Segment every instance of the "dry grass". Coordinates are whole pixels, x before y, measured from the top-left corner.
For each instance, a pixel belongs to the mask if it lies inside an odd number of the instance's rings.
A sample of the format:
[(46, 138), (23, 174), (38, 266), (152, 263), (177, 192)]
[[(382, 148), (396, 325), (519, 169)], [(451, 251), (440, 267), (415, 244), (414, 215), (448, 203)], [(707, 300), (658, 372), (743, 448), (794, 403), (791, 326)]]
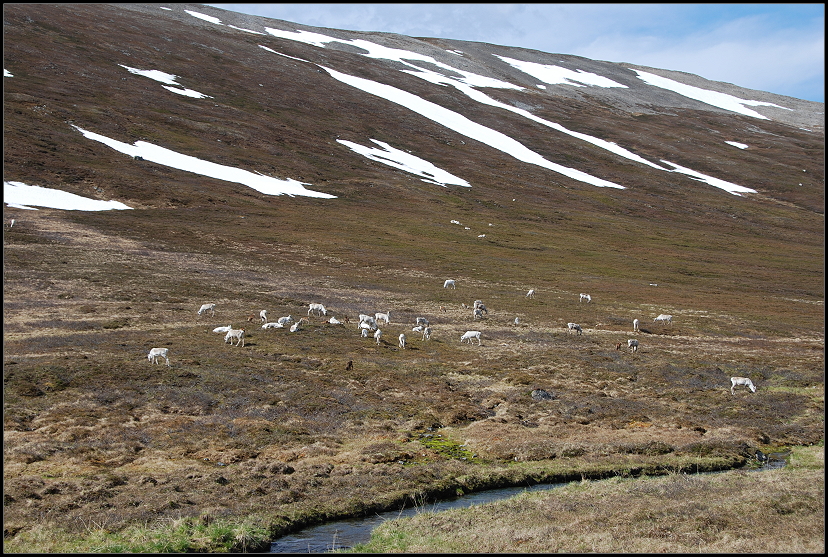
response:
[[(48, 531), (83, 538), (95, 527), (112, 534), (130, 527), (198, 519), (203, 511), (229, 523), (259, 516), (270, 537), (314, 521), (396, 507), (416, 492), (433, 497), (536, 479), (734, 467), (746, 462), (754, 449), (818, 443), (824, 438), (824, 136), (768, 121), (755, 133), (742, 116), (687, 110), (638, 117), (608, 110), (600, 100), (539, 97), (539, 114), (549, 111), (568, 126), (622, 143), (654, 159), (705, 161), (711, 175), (764, 187), (762, 196), (739, 198), (607, 157), (589, 158), (573, 138), (549, 142), (548, 129), (528, 124), (519, 131), (527, 145), (579, 160), (584, 171), (636, 186), (628, 191), (594, 191), (469, 142), (459, 151), (459, 137), (399, 108), (379, 110), (360, 93), (325, 80), (310, 66), (267, 54), (255, 45), (201, 23), (188, 26), (149, 7), (96, 4), (12, 4), (4, 7), (7, 61), (21, 70), (4, 83), (4, 169), (8, 179), (126, 202), (136, 210), (93, 213), (5, 208), (17, 224), (4, 232), (4, 539), (43, 540), (37, 551), (50, 551)], [(269, 196), (120, 155), (83, 138), (66, 123), (71, 120), (123, 141), (146, 140), (211, 161), (305, 181), (339, 196), (335, 201)], [(473, 182), (473, 188), (441, 188), (331, 150), (333, 136), (368, 138), (418, 146), (418, 155)], [(200, 67), (199, 80), (217, 85), (209, 122), (199, 104), (119, 73), (125, 50), (147, 65), (182, 75)], [(350, 53), (296, 44), (283, 53), (389, 83), (412, 78)], [(301, 331), (263, 330), (246, 318), (266, 308), (271, 316), (306, 316), (309, 302), (321, 302), (348, 325), (333, 326), (313, 316)], [(356, 315), (388, 310), (393, 314), (381, 344), (358, 336)], [(757, 149), (743, 153), (710, 141), (711, 133), (736, 130)], [(228, 324), (247, 328), (244, 348), (227, 345), (211, 329)], [(633, 317), (643, 320), (638, 353), (614, 349), (629, 338)], [(172, 367), (149, 364), (146, 353), (155, 346), (169, 347)], [(729, 393), (730, 375), (750, 376), (760, 389)], [(416, 317), (427, 317), (435, 330), (425, 342), (410, 330)], [(468, 307), (477, 298), (490, 308), (484, 320), (474, 320)], [(482, 346), (459, 343), (467, 329), (482, 330)], [(498, 109), (476, 107), (479, 122), (500, 118)], [(216, 302), (217, 316), (195, 316), (198, 306)], [(671, 327), (651, 323), (663, 311), (676, 316)], [(581, 323), (583, 336), (566, 334), (569, 321)], [(434, 85), (422, 82), (411, 91), (428, 96)], [(405, 351), (395, 345), (400, 331), (410, 336)], [(549, 401), (531, 398), (537, 388), (553, 394)], [(430, 433), (443, 436), (437, 445), (420, 442)], [(441, 288), (446, 277), (457, 279), (457, 290)], [(577, 302), (580, 291), (592, 294), (591, 304)], [(672, 150), (681, 132), (681, 158)], [(449, 223), (459, 217), (472, 231)]]
[[(135, 524), (199, 516), (206, 507), (221, 520), (261, 514), (272, 536), (309, 522), (394, 507), (416, 492), (435, 497), (488, 487), (558, 478), (728, 467), (744, 462), (753, 448), (818, 442), (822, 437), (822, 339), (815, 337), (777, 337), (769, 329), (758, 339), (723, 332), (746, 319), (685, 309), (672, 327), (648, 327), (637, 354), (616, 350), (614, 344), (630, 336), (625, 316), (646, 314), (649, 308), (600, 300), (578, 305), (576, 292), (540, 290), (535, 300), (526, 300), (521, 289), (481, 280), (450, 293), (441, 288), (440, 275), (421, 272), (412, 280), (405, 271), (375, 270), (383, 279), (351, 278), (314, 265), (292, 265), (284, 277), (277, 272), (282, 265), (262, 258), (254, 271), (249, 254), (156, 251), (144, 243), (111, 242), (108, 234), (90, 235), (60, 214), (32, 216), (5, 244), (9, 253), (33, 248), (28, 236), (43, 237), (59, 230), (64, 239), (27, 268), (6, 266), (5, 350), (4, 453), (5, 529), (9, 537), (43, 527), (84, 537), (91, 523), (113, 533)], [(299, 333), (261, 329), (245, 317), (267, 307), (270, 315), (306, 315), (309, 301), (321, 301), (337, 316), (392, 309), (386, 340), (406, 330), (410, 345), (401, 351), (394, 342), (360, 338), (354, 323), (335, 326), (313, 317)], [(230, 347), (211, 328), (227, 324), (249, 327), (245, 348)], [(758, 393), (728, 393), (729, 375), (748, 375), (759, 385)], [(145, 355), (151, 346), (170, 347), (173, 367), (148, 364)], [(416, 316), (427, 316), (436, 332), (426, 342), (410, 330)], [(481, 322), (460, 306), (476, 297), (486, 300), (490, 312)], [(484, 330), (482, 346), (460, 344), (459, 336), (470, 327)], [(197, 317), (194, 310), (207, 299), (218, 303), (216, 317)], [(569, 335), (563, 325), (573, 314), (584, 326), (584, 335)], [(63, 267), (62, 261), (78, 261), (77, 276), (54, 277)], [(120, 264), (130, 265), (129, 281), (106, 273)], [(552, 400), (534, 400), (530, 394), (540, 388), (552, 394)], [(422, 442), (429, 431), (445, 440), (435, 445)], [(171, 264), (155, 266), (155, 252)], [(97, 278), (92, 289), (81, 275)]]
[[(582, 552), (617, 553), (822, 553), (824, 549), (824, 447), (811, 447), (802, 450), (787, 468), (763, 472), (734, 471), (707, 475), (671, 474), (662, 478), (634, 479), (613, 478), (609, 480), (577, 482), (544, 493), (525, 493), (507, 501), (436, 513), (423, 512), (411, 518), (388, 521), (375, 529), (370, 542), (356, 546), (352, 551), (367, 553), (578, 553)], [(797, 463), (799, 457), (808, 461), (806, 466)]]

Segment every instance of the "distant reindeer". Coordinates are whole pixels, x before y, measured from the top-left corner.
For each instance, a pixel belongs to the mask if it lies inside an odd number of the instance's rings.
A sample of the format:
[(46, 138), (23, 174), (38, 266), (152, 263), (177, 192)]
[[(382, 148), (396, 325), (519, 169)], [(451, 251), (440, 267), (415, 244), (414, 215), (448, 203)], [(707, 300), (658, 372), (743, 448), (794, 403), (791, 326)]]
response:
[(756, 388), (754, 384), (750, 378), (742, 377), (731, 377), (731, 391), (732, 395), (736, 395), (735, 394), (734, 390), (736, 386), (745, 386), (752, 392), (756, 393)]
[(653, 322), (655, 323), (657, 322), (672, 324), (672, 315), (666, 314), (661, 314), (655, 318)]
[(166, 360), (166, 365), (170, 366), (168, 355), (168, 348), (152, 348), (148, 354), (148, 359), (151, 363), (156, 364), (159, 358)]

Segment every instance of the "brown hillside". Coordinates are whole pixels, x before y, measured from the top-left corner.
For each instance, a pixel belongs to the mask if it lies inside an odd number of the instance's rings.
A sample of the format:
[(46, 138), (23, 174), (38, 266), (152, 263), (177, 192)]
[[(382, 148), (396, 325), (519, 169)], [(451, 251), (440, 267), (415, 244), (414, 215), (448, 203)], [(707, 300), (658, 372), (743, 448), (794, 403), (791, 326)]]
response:
[[(260, 517), (273, 536), (307, 522), (394, 507), (418, 492), (436, 495), (541, 479), (732, 467), (744, 464), (756, 449), (818, 443), (824, 439), (824, 105), (687, 77), (692, 84), (795, 108), (757, 108), (768, 120), (736, 114), (643, 85), (626, 65), (484, 44), (312, 28), (194, 5), (104, 4), (4, 4), (4, 83), (4, 179), (127, 204), (132, 210), (91, 212), (4, 207), (4, 538), (10, 540), (43, 525), (81, 534), (97, 523), (109, 531), (182, 517)], [(436, 85), (399, 71), (403, 64), (362, 56), (348, 45), (319, 47), (228, 27), (305, 29), (345, 39), (358, 38), (421, 53), (461, 69), (523, 86), (525, 90), (483, 89), (490, 97), (577, 132), (616, 143), (653, 162), (664, 160), (758, 191), (739, 197), (686, 176), (650, 168), (505, 110), (474, 102), (454, 88)], [(548, 160), (623, 185), (626, 189), (599, 188), (519, 160), (397, 105), (335, 80), (316, 65), (400, 88), (517, 140)], [(143, 141), (203, 160), (302, 183), (335, 199), (266, 195), (245, 186), (133, 158), (81, 135), (72, 125), (130, 144)], [(552, 86), (545, 90), (492, 54), (579, 67), (629, 85), (624, 91)], [(336, 139), (369, 145), (371, 138), (407, 151), (472, 184), (443, 187), (354, 153)], [(179, 75), (178, 84), (213, 97), (199, 100), (171, 93), (158, 82), (128, 72), (118, 64)], [(359, 336), (358, 314), (392, 313), (379, 342)], [(261, 329), (262, 308), (272, 322), (283, 315), (307, 319), (299, 331)], [(245, 328), (245, 346), (226, 345), (214, 327)], [(150, 364), (146, 356), (151, 347), (169, 347), (171, 366)], [(730, 376), (751, 377), (758, 391), (730, 393)], [(434, 331), (431, 341), (412, 331), (416, 317), (427, 317)], [(482, 330), (482, 346), (459, 343), (463, 331)], [(307, 316), (312, 301), (325, 304), (328, 316)], [(489, 309), (480, 320), (468, 308), (479, 298)], [(194, 18), (185, 9), (218, 17), (224, 26)], [(205, 302), (216, 302), (216, 316), (195, 314)], [(672, 326), (652, 323), (661, 312), (674, 315)], [(637, 353), (623, 349), (629, 337), (641, 341)], [(568, 334), (567, 322), (579, 322), (584, 335)], [(554, 395), (549, 400), (531, 396), (540, 388)], [(442, 288), (447, 277), (457, 280), (457, 290)], [(724, 141), (748, 143), (744, 151)]]

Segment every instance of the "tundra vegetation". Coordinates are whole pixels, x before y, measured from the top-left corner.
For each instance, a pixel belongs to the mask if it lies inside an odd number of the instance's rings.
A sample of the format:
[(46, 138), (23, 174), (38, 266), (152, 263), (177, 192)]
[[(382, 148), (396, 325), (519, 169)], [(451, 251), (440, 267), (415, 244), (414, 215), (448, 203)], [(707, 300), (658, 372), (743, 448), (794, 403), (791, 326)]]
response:
[[(360, 276), (349, 264), (306, 261), (303, 246), (282, 247), (280, 260), (258, 255), (260, 271), (250, 271), (251, 250), (241, 256), (217, 241), (215, 251), (165, 244), (141, 236), (149, 227), (137, 220), (123, 232), (123, 216), (44, 213), (31, 216), (6, 237), (4, 400), (4, 524), (6, 549), (24, 551), (105, 550), (104, 539), (121, 531), (143, 533), (127, 547), (151, 551), (202, 551), (260, 549), (266, 541), (303, 525), (408, 505), (414, 493), (429, 499), (487, 488), (533, 482), (731, 468), (747, 463), (755, 449), (818, 443), (824, 438), (823, 343), (818, 305), (779, 303), (760, 296), (745, 304), (743, 292), (719, 297), (719, 307), (710, 311), (706, 295), (695, 300), (686, 288), (657, 296), (681, 300), (685, 315), (670, 328), (638, 332), (647, 342), (636, 354), (613, 349), (629, 332), (629, 315), (648, 311), (638, 298), (657, 295), (634, 285), (614, 289), (616, 300), (581, 306), (580, 321), (595, 323), (587, 335), (568, 335), (564, 323), (579, 306), (568, 291), (550, 288), (543, 301), (526, 299), (524, 287), (479, 279), (478, 293), (491, 301), (483, 347), (457, 342), (473, 319), (436, 279), (413, 284), (405, 268), (410, 260), (374, 270), (375, 278)], [(403, 351), (393, 343), (362, 338), (355, 327), (330, 325), (324, 317), (311, 317), (295, 335), (283, 329), (253, 330), (243, 348), (230, 346), (211, 330), (227, 320), (236, 323), (265, 302), (279, 314), (297, 314), (311, 298), (330, 300), (338, 315), (359, 315), (365, 308), (398, 307), (394, 340), (424, 313), (431, 318), (432, 340), (411, 339)], [(192, 315), (205, 289), (226, 308), (221, 315), (195, 324)], [(150, 364), (145, 354), (160, 343), (176, 354), (171, 367)], [(730, 376), (752, 377), (758, 392), (730, 391)], [(283, 282), (273, 280), (287, 256), (295, 262)], [(448, 441), (442, 446), (422, 442), (433, 431)], [(172, 262), (166, 272), (153, 264), (161, 253)], [(722, 521), (721, 536), (753, 534), (730, 528)], [(554, 395), (537, 401), (530, 395), (539, 388)], [(511, 326), (516, 312), (526, 317), (522, 328)], [(216, 270), (234, 281), (214, 281)], [(818, 492), (821, 481), (801, 486)], [(775, 308), (774, 319), (759, 318)], [(88, 234), (91, 219), (99, 233)]]
[(550, 491), (522, 494), (509, 500), (439, 513), (429, 512), (426, 504), (415, 517), (386, 521), (373, 531), (370, 541), (353, 547), (348, 551), (366, 553), (554, 553), (558, 552), (633, 553), (822, 553), (824, 549), (824, 445), (798, 448), (790, 455), (788, 467), (757, 473), (743, 470), (693, 475), (674, 473), (654, 479), (635, 479), (621, 476), (601, 481), (576, 481)]
[[(509, 504), (537, 513), (547, 509), (572, 524), (583, 518), (592, 528), (545, 527), (564, 536), (545, 550), (744, 550), (761, 528), (789, 526), (766, 551), (811, 551), (823, 522), (812, 501), (823, 501), (823, 466), (700, 478), (693, 473), (742, 467), (762, 452), (801, 447), (801, 456), (824, 441), (824, 132), (717, 111), (676, 106), (646, 114), (613, 109), (600, 98), (533, 94), (534, 109), (658, 159), (681, 138), (682, 155), (764, 192), (740, 198), (706, 185), (592, 152), (570, 138), (556, 138), (554, 152), (564, 161), (635, 187), (628, 190), (603, 190), (571, 181), (484, 148), (424, 119), (336, 84), (300, 58), (378, 79), (415, 80), (344, 48), (323, 50), (196, 21), (177, 7), (165, 16), (155, 5), (9, 4), (4, 6), (4, 58), (15, 76), (4, 80), (4, 174), (84, 195), (128, 202), (133, 210), (93, 212), (4, 208), (16, 224), (4, 230), (4, 550), (8, 552), (206, 552), (266, 550), (269, 540), (309, 524), (371, 513), (481, 489), (548, 481), (619, 478), (567, 487), (559, 499), (522, 497)], [(113, 135), (179, 148), (199, 158), (313, 182), (337, 199), (275, 196), (150, 163), (89, 143), (67, 120)], [(418, 154), (462, 174), (473, 187), (443, 187), (333, 151), (337, 134), (418, 147)], [(211, 85), (209, 105), (150, 85), (140, 89), (117, 67), (127, 54), (153, 67)], [(392, 311), (380, 341), (360, 336), (358, 314)], [(246, 324), (263, 307), (270, 315), (303, 316), (298, 331)], [(513, 130), (528, 144), (548, 147), (550, 129), (527, 124)], [(537, 543), (527, 521), (526, 539), (505, 536), (502, 551), (520, 551)], [(618, 521), (601, 521), (585, 503), (605, 496)], [(614, 534), (644, 533), (653, 545), (611, 546)], [(214, 328), (245, 328), (244, 346), (230, 346)], [(629, 338), (631, 320), (640, 319), (637, 352), (614, 349)], [(425, 317), (431, 339), (411, 333), (403, 351), (396, 341)], [(718, 141), (733, 132), (757, 148), (741, 151)], [(171, 366), (149, 363), (148, 350), (168, 347)], [(757, 391), (730, 391), (730, 377), (750, 377)], [(440, 100), (459, 109), (469, 102), (441, 86)], [(525, 103), (525, 92), (497, 91), (500, 102)], [(652, 502), (660, 493), (686, 495), (672, 507)], [(443, 51), (457, 43), (396, 38)], [(470, 329), (482, 331), (482, 346), (458, 341)], [(495, 123), (502, 114), (483, 106), (474, 118)], [(485, 299), (486, 317), (475, 320), (469, 305)], [(644, 474), (666, 476), (650, 485), (627, 480)], [(765, 514), (739, 504), (750, 491)], [(308, 314), (310, 303), (323, 303), (329, 316)], [(664, 311), (674, 316), (672, 325), (651, 324)], [(216, 304), (216, 313), (196, 314), (205, 300)], [(280, 48), (286, 56), (267, 55), (260, 43)], [(418, 94), (434, 95), (433, 84), (421, 82)], [(581, 324), (583, 335), (568, 334), (568, 322)], [(471, 231), (450, 223), (460, 215)], [(595, 299), (579, 304), (584, 290)]]

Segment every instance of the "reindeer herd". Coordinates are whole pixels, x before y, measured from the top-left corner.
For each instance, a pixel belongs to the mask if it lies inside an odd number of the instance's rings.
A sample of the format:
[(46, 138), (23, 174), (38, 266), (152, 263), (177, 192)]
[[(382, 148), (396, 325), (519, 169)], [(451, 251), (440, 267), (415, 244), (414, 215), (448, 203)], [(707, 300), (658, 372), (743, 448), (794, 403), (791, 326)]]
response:
[[(363, 337), (368, 337), (370, 333), (378, 345), (381, 345), (382, 331), (379, 324), (391, 325), (391, 311), (377, 312), (373, 315), (359, 314), (357, 329)], [(295, 322), (291, 315), (281, 317), (272, 322), (268, 321), (267, 310), (263, 309), (259, 313), (259, 320), (262, 329), (288, 328), (293, 333), (301, 330), (301, 325), (309, 321), (304, 317)], [(230, 325), (213, 328), (213, 333), (225, 333), (224, 342), (239, 347), (244, 347), (245, 328), (235, 329)], [(426, 318), (416, 317), (412, 332), (422, 333), (422, 341), (430, 340), (433, 330)], [(152, 348), (146, 358), (155, 365), (162, 358), (170, 367), (169, 348)], [(735, 387), (744, 386), (752, 392), (756, 392), (756, 387), (750, 378), (742, 377), (731, 377), (731, 394), (735, 396)], [(488, 315), (488, 310), (482, 300), (475, 300), (471, 307), (473, 320), (484, 319), (484, 315)], [(328, 309), (321, 303), (309, 303), (307, 316), (327, 317)], [(460, 342), (471, 342), (476, 338), (478, 346), (482, 346), (482, 331), (468, 330), (460, 338)], [(199, 317), (209, 312), (211, 316), (215, 316), (216, 303), (204, 303), (196, 313)], [(672, 314), (660, 314), (654, 318), (653, 323), (672, 325)], [(567, 325), (567, 332), (582, 335), (584, 329), (578, 324), (570, 321)], [(639, 348), (639, 340), (628, 338), (627, 347), (631, 353), (637, 353)], [(332, 316), (326, 322), (333, 325), (343, 325), (351, 322), (346, 315), (341, 320)], [(404, 333), (398, 335), (398, 347), (402, 350), (406, 349), (407, 339)], [(591, 294), (579, 293), (579, 302), (592, 303)], [(456, 289), (456, 280), (446, 279), (442, 287)], [(632, 332), (640, 332), (640, 322), (637, 318), (632, 321)], [(531, 299), (535, 298), (535, 289), (530, 289), (524, 297)], [(255, 321), (255, 316), (251, 314), (247, 319), (248, 323)], [(618, 342), (615, 346), (617, 350), (621, 349), (622, 343)], [(520, 324), (519, 318), (514, 319), (515, 326)], [(461, 306), (465, 309), (470, 309), (464, 302)], [(440, 306), (441, 311), (446, 312), (445, 306)]]

